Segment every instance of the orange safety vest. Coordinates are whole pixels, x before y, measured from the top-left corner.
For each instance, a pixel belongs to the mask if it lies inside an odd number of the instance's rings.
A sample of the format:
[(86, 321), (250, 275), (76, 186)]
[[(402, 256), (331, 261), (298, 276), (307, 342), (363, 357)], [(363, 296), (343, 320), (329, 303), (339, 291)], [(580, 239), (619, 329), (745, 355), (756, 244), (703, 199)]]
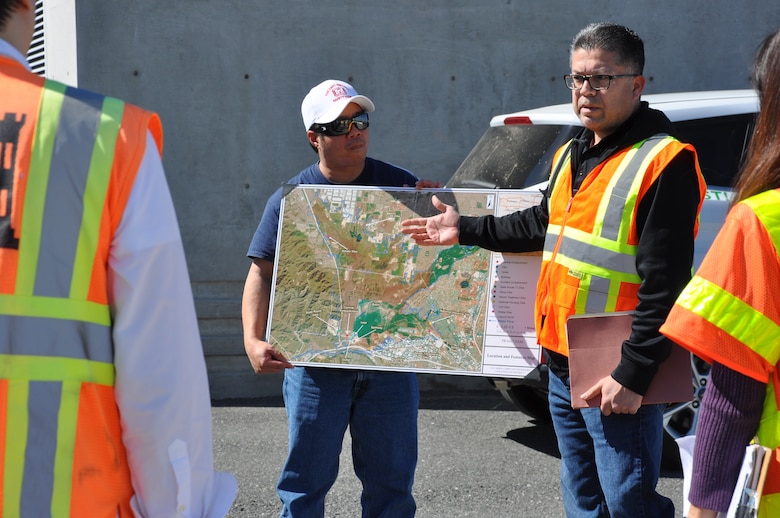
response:
[[(684, 150), (696, 153), (691, 144), (684, 144), (667, 135), (657, 135), (618, 152), (595, 168), (584, 180), (576, 195), (572, 196), (572, 175), (568, 145), (559, 149), (553, 162), (553, 170), (560, 168), (549, 201), (549, 221), (544, 246), (535, 307), (535, 319), (538, 341), (545, 348), (569, 356), (565, 327), (567, 319), (573, 314), (610, 312), (634, 310), (638, 302), (638, 292), (641, 281), (636, 269), (636, 253), (639, 239), (636, 228), (636, 214), (642, 198), (673, 158)], [(706, 192), (706, 186), (696, 159), (700, 193), (699, 211)]]
[(112, 239), (121, 220), (144, 152), (147, 130), (152, 132), (161, 151), (162, 131), (158, 116), (117, 100), (40, 78), (12, 59), (0, 57), (0, 273), (0, 516), (132, 516), (130, 501), (133, 491), (114, 393), (114, 357), (107, 277), (107, 265)]
[(780, 286), (780, 190), (771, 190), (751, 197), (735, 205), (696, 274), (677, 300), (660, 332), (710, 363), (717, 362), (745, 375), (767, 384), (767, 394), (757, 435), (759, 444), (775, 449), (759, 506), (759, 517), (780, 517), (780, 401), (780, 374), (777, 369), (780, 358), (780, 302), (777, 297)]

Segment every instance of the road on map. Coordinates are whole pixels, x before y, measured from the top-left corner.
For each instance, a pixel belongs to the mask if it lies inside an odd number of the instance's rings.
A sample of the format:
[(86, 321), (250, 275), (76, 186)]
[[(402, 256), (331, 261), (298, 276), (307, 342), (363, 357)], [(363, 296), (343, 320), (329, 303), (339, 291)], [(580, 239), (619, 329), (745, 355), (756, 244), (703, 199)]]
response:
[[(443, 518), (564, 517), (559, 482), (559, 456), (552, 428), (548, 425), (534, 422), (504, 401), (486, 382), (486, 390), (422, 392), (419, 419), (419, 459), (414, 490), (418, 508), (417, 518)], [(234, 518), (279, 516), (280, 508), (274, 487), (287, 452), (286, 417), (279, 398), (264, 398), (250, 401), (215, 401), (213, 411), (215, 461), (217, 469), (235, 473), (240, 491), (228, 516)], [(352, 518), (360, 516), (360, 485), (352, 470), (348, 433), (341, 458), (341, 472), (326, 501), (326, 517)], [(677, 508), (676, 516), (681, 517), (682, 475), (678, 472), (664, 472), (658, 489), (661, 493), (673, 499)]]

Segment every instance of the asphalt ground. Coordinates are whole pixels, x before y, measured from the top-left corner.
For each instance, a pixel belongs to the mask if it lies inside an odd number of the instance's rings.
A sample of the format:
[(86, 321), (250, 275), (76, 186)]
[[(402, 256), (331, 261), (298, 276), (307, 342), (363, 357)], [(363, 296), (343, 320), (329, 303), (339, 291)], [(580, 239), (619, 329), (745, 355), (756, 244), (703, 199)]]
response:
[[(419, 419), (419, 456), (414, 491), (418, 509), (417, 516), (423, 518), (443, 518), (564, 517), (559, 480), (559, 455), (552, 427), (546, 423), (535, 422), (504, 401), (500, 394), (488, 386), (483, 390), (441, 390), (421, 392)], [(275, 485), (286, 455), (287, 441), (286, 417), (281, 399), (275, 396), (248, 400), (213, 401), (214, 448), (216, 469), (233, 472), (238, 481), (238, 494), (228, 516), (232, 518), (279, 516), (280, 504), (275, 493)], [(340, 476), (326, 498), (326, 517), (360, 517), (360, 484), (352, 471), (349, 434), (347, 432), (341, 457)], [(674, 500), (677, 509), (676, 517), (682, 517), (682, 474), (678, 471), (664, 471), (658, 491)]]

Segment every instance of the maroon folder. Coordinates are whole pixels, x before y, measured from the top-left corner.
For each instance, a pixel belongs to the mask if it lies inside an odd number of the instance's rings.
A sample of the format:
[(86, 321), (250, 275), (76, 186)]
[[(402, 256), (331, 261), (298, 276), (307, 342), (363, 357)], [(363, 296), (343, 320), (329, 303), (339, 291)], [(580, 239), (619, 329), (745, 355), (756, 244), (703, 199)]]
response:
[[(572, 408), (599, 407), (601, 397), (597, 396), (587, 401), (579, 397), (603, 377), (610, 375), (620, 360), (622, 343), (630, 337), (633, 314), (629, 312), (606, 313), (574, 315), (567, 320), (567, 328)], [(669, 357), (659, 365), (659, 369), (643, 399), (643, 404), (668, 403), (691, 401), (693, 396), (691, 353), (674, 343)]]

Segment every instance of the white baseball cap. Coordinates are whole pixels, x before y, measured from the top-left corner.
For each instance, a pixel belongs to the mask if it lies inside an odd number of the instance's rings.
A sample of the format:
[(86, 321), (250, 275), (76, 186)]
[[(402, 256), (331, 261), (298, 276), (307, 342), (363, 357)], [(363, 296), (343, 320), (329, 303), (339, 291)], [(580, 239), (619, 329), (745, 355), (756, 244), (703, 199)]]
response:
[(358, 94), (354, 87), (345, 82), (337, 80), (326, 80), (311, 89), (303, 100), (301, 108), (303, 120), (306, 130), (310, 129), (313, 124), (318, 123), (325, 124), (336, 120), (349, 103), (353, 102), (361, 106), (365, 112), (372, 112), (376, 108), (369, 98)]

